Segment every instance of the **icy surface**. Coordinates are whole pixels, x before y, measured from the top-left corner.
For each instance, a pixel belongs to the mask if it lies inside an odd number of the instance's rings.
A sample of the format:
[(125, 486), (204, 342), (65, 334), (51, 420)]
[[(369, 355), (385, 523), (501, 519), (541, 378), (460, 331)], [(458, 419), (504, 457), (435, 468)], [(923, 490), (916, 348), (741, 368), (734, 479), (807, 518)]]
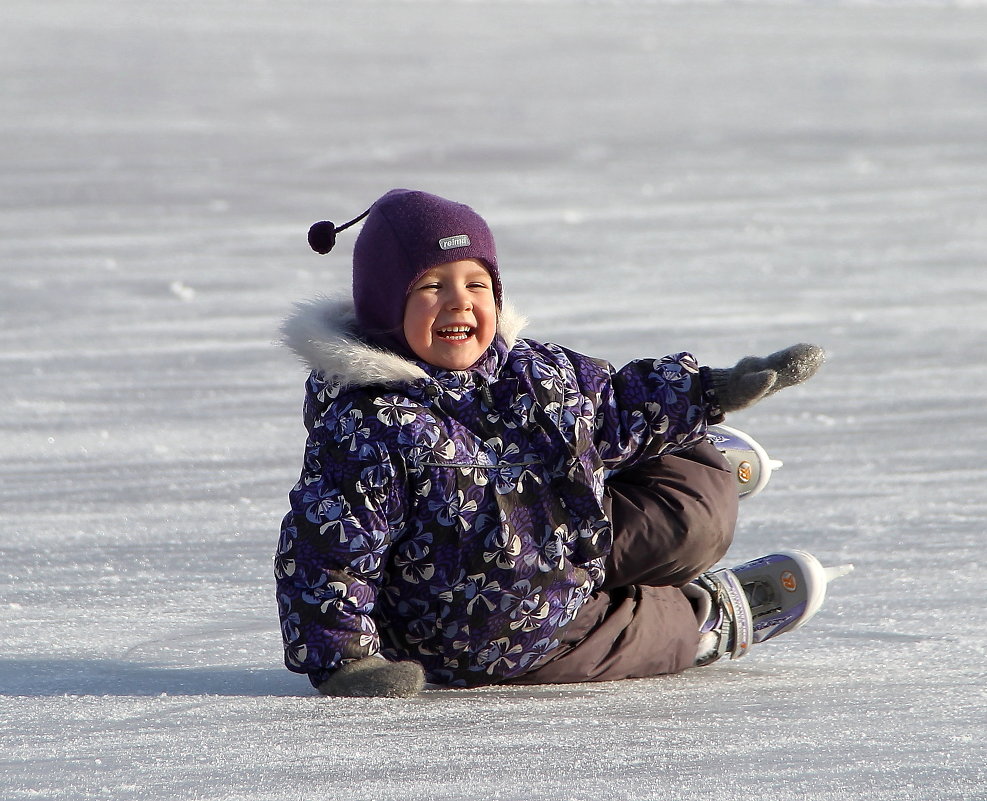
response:
[[(984, 537), (987, 490), (987, 9), (976, 4), (448, 2), (4, 2), (0, 32), (0, 342), (0, 798), (19, 799), (898, 799), (987, 799)], [(315, 219), (348, 219), (391, 186), (419, 187), (469, 201), (494, 223), (509, 295), (531, 319), (530, 332), (615, 361), (687, 348), (717, 367), (802, 340), (824, 344), (831, 358), (818, 378), (731, 419), (786, 463), (763, 495), (744, 504), (733, 560), (781, 547), (806, 547), (828, 563), (855, 562), (811, 625), (741, 659), (675, 677), (591, 686), (435, 691), (409, 701), (323, 699), (282, 668), (271, 564), (278, 523), (300, 466), (302, 369), (272, 341), (293, 300), (347, 288), (348, 239), (328, 258), (308, 252), (304, 232)]]

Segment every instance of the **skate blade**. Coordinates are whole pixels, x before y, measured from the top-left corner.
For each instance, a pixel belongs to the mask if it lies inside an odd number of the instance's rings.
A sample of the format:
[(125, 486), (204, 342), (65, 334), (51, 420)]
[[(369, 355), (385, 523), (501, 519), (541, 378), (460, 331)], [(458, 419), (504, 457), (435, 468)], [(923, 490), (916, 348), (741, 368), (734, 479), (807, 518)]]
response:
[(837, 566), (827, 567), (823, 569), (827, 584), (832, 581), (843, 576), (847, 575), (854, 570), (854, 564), (845, 564)]

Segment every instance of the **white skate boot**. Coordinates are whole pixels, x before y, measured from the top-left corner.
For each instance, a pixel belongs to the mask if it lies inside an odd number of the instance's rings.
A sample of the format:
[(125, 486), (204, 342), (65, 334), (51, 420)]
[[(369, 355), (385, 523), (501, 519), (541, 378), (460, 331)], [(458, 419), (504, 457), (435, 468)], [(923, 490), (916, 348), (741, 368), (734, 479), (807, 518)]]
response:
[(794, 550), (774, 553), (732, 568), (704, 573), (684, 591), (696, 603), (698, 619), (706, 621), (700, 625), (700, 643), (696, 664), (704, 665), (712, 663), (728, 652), (733, 659), (743, 656), (751, 646), (800, 627), (818, 611), (824, 600), (828, 582), (852, 571), (852, 565), (824, 568), (814, 556), (803, 551)]

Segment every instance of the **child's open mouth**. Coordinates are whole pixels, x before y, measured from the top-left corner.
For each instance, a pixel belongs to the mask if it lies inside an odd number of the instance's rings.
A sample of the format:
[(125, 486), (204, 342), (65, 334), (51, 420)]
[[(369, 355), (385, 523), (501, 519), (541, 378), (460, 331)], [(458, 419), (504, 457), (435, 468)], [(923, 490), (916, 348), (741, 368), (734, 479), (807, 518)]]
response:
[(474, 329), (470, 326), (464, 325), (456, 325), (452, 326), (447, 326), (436, 330), (436, 336), (446, 341), (464, 341), (471, 337)]

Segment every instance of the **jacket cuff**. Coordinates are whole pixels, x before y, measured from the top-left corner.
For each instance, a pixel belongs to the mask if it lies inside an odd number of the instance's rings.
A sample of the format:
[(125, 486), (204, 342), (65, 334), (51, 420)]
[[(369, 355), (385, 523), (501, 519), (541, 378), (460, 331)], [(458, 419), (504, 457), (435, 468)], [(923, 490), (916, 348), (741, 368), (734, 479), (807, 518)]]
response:
[(713, 424), (721, 423), (725, 418), (715, 387), (713, 372), (711, 368), (702, 365), (699, 369), (700, 380), (703, 390), (703, 402), (707, 410), (707, 424)]
[(331, 676), (334, 671), (322, 669), (308, 673), (308, 678), (313, 687), (317, 689)]

